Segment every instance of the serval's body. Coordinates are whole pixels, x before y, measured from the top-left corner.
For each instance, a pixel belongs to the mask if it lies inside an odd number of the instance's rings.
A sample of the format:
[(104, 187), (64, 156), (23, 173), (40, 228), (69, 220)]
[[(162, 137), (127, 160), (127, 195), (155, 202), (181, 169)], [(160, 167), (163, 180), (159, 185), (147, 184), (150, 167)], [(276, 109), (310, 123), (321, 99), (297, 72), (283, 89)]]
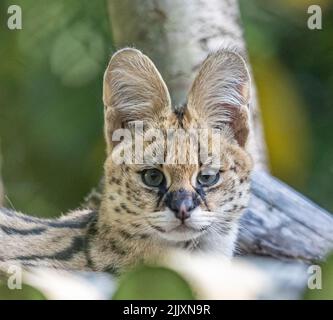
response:
[[(18, 263), (28, 266), (44, 266), (76, 270), (109, 270), (116, 273), (141, 261), (154, 260), (172, 248), (181, 248), (192, 251), (216, 252), (227, 257), (232, 256), (237, 235), (239, 218), (247, 204), (249, 196), (249, 179), (252, 163), (246, 148), (248, 133), (248, 108), (250, 85), (249, 75), (244, 60), (235, 52), (222, 50), (211, 55), (205, 60), (189, 93), (187, 103), (176, 110), (172, 108), (168, 91), (160, 75), (151, 61), (136, 49), (122, 49), (113, 56), (104, 76), (105, 133), (107, 144), (107, 158), (105, 164), (104, 184), (99, 205), (94, 209), (78, 210), (56, 220), (43, 220), (19, 214), (7, 209), (0, 209), (0, 266)], [(219, 129), (220, 139), (209, 137), (206, 143), (199, 142), (197, 149), (207, 151), (208, 156), (193, 163), (184, 163), (179, 160), (182, 155), (193, 156), (186, 141), (181, 150), (176, 150), (178, 142), (174, 144), (174, 152), (166, 153), (164, 146), (160, 144), (155, 145), (154, 150), (147, 162), (137, 161), (136, 155), (131, 162), (118, 163), (113, 156), (121, 142), (113, 138), (118, 129), (127, 129), (132, 135), (137, 121), (142, 121), (144, 134), (153, 130), (160, 130), (163, 138), (170, 129), (183, 131)], [(153, 155), (168, 158), (168, 162), (160, 163), (153, 160)], [(124, 152), (131, 150), (136, 141), (122, 145)], [(209, 153), (217, 144), (220, 150), (217, 156)], [(144, 147), (149, 145), (145, 140)]]
[(28, 266), (50, 266), (63, 269), (90, 269), (87, 259), (87, 234), (89, 229), (89, 225), (93, 222), (96, 216), (96, 212), (87, 210), (73, 212), (56, 220), (41, 219), (17, 213), (13, 211), (2, 208), (0, 212), (0, 265), (19, 263)]

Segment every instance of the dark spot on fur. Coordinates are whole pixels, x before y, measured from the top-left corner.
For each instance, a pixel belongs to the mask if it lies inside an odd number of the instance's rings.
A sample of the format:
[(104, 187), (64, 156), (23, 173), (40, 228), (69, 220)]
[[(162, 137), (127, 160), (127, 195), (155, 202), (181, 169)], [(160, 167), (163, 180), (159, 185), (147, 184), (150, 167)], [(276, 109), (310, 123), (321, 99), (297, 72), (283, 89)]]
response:
[(188, 249), (190, 246), (192, 242), (193, 241), (186, 241), (184, 244), (184, 249)]
[(184, 118), (185, 111), (187, 107), (186, 103), (185, 105), (184, 103), (182, 106), (174, 110), (174, 112), (178, 120), (179, 124), (181, 128), (184, 128), (183, 122)]
[(115, 267), (117, 266), (111, 265), (107, 267), (106, 267), (104, 271), (105, 272), (109, 273), (115, 276), (119, 276), (120, 272), (119, 273), (119, 268)]
[(76, 236), (78, 237), (73, 237), (71, 244), (67, 247), (53, 254), (47, 255), (40, 255), (20, 256), (16, 256), (15, 259), (20, 260), (36, 260), (51, 259), (63, 261), (67, 261), (74, 257), (76, 253), (77, 254), (83, 251), (85, 246), (85, 241), (84, 237)]
[(126, 239), (131, 239), (133, 237), (132, 234), (131, 234), (125, 230), (121, 229), (119, 232), (122, 237)]
[(120, 179), (113, 177), (111, 178), (111, 182), (116, 184), (118, 185), (122, 184), (121, 183)]
[(163, 228), (152, 224), (149, 224), (152, 228), (162, 233), (166, 232)]
[(138, 213), (129, 209), (128, 209), (125, 211), (129, 214), (134, 215), (138, 215)]
[(37, 227), (26, 229), (20, 229), (4, 226), (0, 226), (0, 229), (8, 235), (16, 235), (29, 236), (40, 235), (44, 233), (48, 229), (45, 227)]
[(98, 218), (97, 213), (92, 220), (90, 222), (88, 226), (87, 234), (85, 238), (85, 242), (84, 251), (87, 262), (87, 267), (93, 270), (95, 270), (95, 266), (90, 254), (90, 248), (91, 250), (90, 244), (93, 239), (97, 234), (98, 233), (97, 228), (97, 224)]
[(135, 228), (138, 228), (142, 226), (140, 224), (132, 223), (131, 222), (131, 226)]
[(145, 205), (143, 203), (137, 202), (136, 205), (139, 209), (144, 210), (145, 209)]
[(108, 238), (106, 241), (108, 242), (104, 245), (106, 246), (108, 250), (111, 249), (111, 251), (121, 256), (128, 254), (126, 252), (126, 251), (119, 246), (115, 239), (112, 238)]
[(0, 208), (0, 213), (1, 213), (13, 218), (22, 220), (23, 221), (32, 223), (41, 224), (42, 226), (46, 226), (56, 228), (62, 228), (81, 229), (85, 227), (91, 220), (93, 218), (96, 216), (96, 212), (92, 211), (83, 216), (79, 218), (73, 218), (54, 220), (43, 219), (30, 216), (17, 214), (13, 211), (4, 208)]

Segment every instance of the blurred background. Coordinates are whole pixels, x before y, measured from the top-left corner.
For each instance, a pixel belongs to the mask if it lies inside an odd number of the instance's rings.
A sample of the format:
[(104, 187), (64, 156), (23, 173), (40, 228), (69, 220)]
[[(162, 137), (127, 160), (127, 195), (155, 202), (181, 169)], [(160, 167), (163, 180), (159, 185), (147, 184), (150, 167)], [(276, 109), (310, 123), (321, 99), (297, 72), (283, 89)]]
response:
[[(55, 216), (77, 206), (92, 187), (97, 184), (101, 175), (104, 156), (102, 90), (102, 75), (113, 49), (110, 23), (105, 0), (16, 0), (23, 10), (23, 31), (10, 31), (7, 27), (7, 9), (12, 1), (2, 0), (0, 6), (0, 143), (2, 158), (2, 171), (7, 197), (7, 205), (27, 213), (39, 216)], [(316, 0), (323, 10), (323, 30), (312, 30), (307, 29), (307, 8), (313, 2), (306, 0), (270, 0), (240, 0), (241, 8), (248, 46), (261, 106), (272, 173), (327, 209), (333, 211), (332, 183), (333, 175), (332, 121), (333, 116), (333, 0)]]

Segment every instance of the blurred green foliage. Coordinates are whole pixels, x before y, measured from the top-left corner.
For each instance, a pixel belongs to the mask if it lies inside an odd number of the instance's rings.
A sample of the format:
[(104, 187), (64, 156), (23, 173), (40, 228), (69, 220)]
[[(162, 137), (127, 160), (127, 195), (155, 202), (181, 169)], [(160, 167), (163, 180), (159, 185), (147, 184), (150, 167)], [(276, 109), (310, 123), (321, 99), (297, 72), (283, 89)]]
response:
[(127, 273), (120, 279), (118, 288), (112, 299), (119, 300), (129, 299), (134, 300), (190, 300), (194, 299), (193, 293), (186, 281), (175, 272), (166, 268), (161, 267), (141, 266), (134, 270)]
[(22, 7), (23, 17), (23, 29), (19, 31), (10, 31), (7, 27), (7, 11), (10, 1), (0, 1), (0, 57), (1, 61), (0, 74), (0, 133), (3, 158), (3, 174), (7, 191), (8, 205), (35, 215), (54, 216), (73, 208), (77, 207), (91, 187), (97, 183), (102, 173), (102, 166), (104, 155), (103, 128), (102, 85), (102, 76), (109, 56), (112, 52), (112, 42), (105, 1), (76, 0), (58, 1), (33, 0), (23, 0), (14, 2)]

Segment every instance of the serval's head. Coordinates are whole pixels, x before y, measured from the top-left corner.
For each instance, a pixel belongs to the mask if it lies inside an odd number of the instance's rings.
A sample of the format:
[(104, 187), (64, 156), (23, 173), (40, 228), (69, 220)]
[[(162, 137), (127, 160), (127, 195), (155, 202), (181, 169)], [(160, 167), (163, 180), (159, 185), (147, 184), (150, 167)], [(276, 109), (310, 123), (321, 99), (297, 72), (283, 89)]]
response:
[(138, 50), (128, 48), (119, 51), (112, 57), (104, 77), (105, 132), (107, 144), (108, 156), (105, 165), (105, 191), (102, 207), (112, 221), (124, 229), (129, 236), (140, 235), (168, 242), (187, 242), (209, 234), (214, 235), (228, 235), (235, 232), (240, 214), (247, 204), (249, 195), (249, 176), (252, 166), (251, 159), (245, 148), (249, 132), (249, 122), (248, 107), (250, 87), (250, 79), (246, 65), (241, 56), (233, 52), (221, 50), (209, 56), (203, 63), (189, 92), (187, 101), (182, 107), (174, 108), (171, 103), (169, 92), (160, 74), (150, 59)]

